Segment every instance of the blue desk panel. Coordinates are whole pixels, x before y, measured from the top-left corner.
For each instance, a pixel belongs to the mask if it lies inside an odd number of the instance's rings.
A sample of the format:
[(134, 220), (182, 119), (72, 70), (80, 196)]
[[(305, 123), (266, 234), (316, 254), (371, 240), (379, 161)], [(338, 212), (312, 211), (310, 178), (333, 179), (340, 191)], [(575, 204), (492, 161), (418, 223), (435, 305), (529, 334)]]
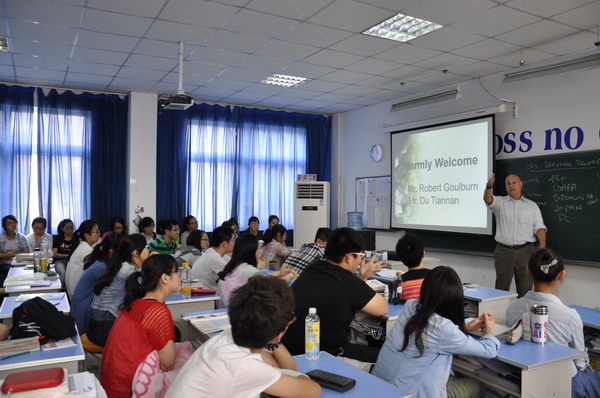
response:
[(464, 289), (464, 295), (466, 299), (481, 301), (494, 300), (501, 299), (505, 299), (509, 297), (517, 297), (517, 293), (506, 291), (480, 286), (473, 288), (469, 288), (465, 286)]
[(530, 369), (544, 365), (558, 362), (569, 359), (572, 360), (586, 355), (586, 353), (576, 350), (572, 348), (547, 342), (543, 345), (523, 340), (518, 341), (515, 345), (508, 345), (505, 340), (500, 340), (500, 348), (497, 357), (498, 360), (518, 367), (522, 369)]
[(404, 304), (389, 304), (388, 308), (388, 312), (384, 316), (388, 319), (397, 319), (402, 310), (404, 306)]
[(344, 393), (340, 393), (335, 391), (323, 388), (322, 398), (337, 397), (351, 397), (362, 398), (375, 397), (379, 398), (394, 397), (410, 397), (411, 395), (402, 392), (392, 385), (368, 373), (362, 371), (349, 365), (326, 352), (321, 352), (319, 360), (308, 360), (302, 355), (296, 355), (294, 358), (298, 366), (298, 371), (305, 373), (315, 369), (318, 369), (342, 375), (356, 380), (356, 384), (354, 388)]
[(6, 359), (0, 361), (0, 371), (13, 370), (36, 366), (55, 364), (59, 367), (61, 363), (67, 362), (82, 361), (86, 358), (77, 332), (76, 335), (72, 337), (76, 344), (75, 346), (45, 350), (42, 348), (36, 351)]
[(572, 305), (568, 307), (575, 309), (579, 314), (582, 320), (584, 325), (593, 328), (600, 329), (600, 310), (595, 309), (587, 307), (576, 305)]

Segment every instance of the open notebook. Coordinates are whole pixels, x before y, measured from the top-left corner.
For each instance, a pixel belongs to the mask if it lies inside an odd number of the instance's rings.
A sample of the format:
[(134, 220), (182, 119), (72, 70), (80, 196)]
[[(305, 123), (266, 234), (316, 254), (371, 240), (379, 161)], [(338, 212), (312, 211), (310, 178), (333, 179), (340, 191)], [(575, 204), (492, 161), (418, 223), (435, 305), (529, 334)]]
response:
[(208, 316), (195, 318), (190, 321), (194, 327), (204, 333), (210, 333), (223, 330), (230, 329), (231, 327), (228, 315), (225, 313), (217, 316)]

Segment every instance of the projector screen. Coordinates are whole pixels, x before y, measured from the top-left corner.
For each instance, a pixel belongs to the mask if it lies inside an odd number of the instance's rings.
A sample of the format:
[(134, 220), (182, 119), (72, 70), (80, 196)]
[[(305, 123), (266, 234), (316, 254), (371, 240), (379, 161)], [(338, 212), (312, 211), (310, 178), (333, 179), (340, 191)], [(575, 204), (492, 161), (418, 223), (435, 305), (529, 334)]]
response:
[(392, 167), (392, 203), (391, 224), (392, 228), (400, 228), (492, 235), (492, 216), (482, 199), (486, 183), (493, 171), (493, 151), (494, 115), (479, 118), (463, 120), (442, 124), (395, 132), (391, 133)]

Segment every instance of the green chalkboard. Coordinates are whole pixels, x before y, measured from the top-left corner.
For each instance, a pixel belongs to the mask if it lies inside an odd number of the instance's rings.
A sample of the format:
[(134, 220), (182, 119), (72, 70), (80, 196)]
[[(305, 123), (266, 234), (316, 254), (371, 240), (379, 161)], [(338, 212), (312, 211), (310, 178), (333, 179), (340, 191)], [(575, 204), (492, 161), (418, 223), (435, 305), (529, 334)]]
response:
[(600, 200), (600, 150), (541, 157), (505, 160), (496, 162), (496, 187), (495, 194), (505, 195), (504, 180), (508, 174), (518, 174), (524, 183), (523, 195), (536, 202), (540, 208), (545, 223), (548, 228), (547, 246), (556, 249), (567, 259), (595, 263), (600, 266)]
[[(536, 202), (539, 206), (548, 229), (547, 246), (555, 249), (561, 253), (565, 259), (585, 265), (600, 266), (600, 190), (600, 151), (585, 152), (495, 161), (496, 178), (495, 195), (506, 195), (504, 180), (508, 174), (518, 174), (524, 182), (523, 195)], [(418, 231), (426, 247), (432, 250), (440, 249), (446, 251), (489, 254), (493, 253), (495, 242), (493, 237), (443, 233), (443, 232)]]

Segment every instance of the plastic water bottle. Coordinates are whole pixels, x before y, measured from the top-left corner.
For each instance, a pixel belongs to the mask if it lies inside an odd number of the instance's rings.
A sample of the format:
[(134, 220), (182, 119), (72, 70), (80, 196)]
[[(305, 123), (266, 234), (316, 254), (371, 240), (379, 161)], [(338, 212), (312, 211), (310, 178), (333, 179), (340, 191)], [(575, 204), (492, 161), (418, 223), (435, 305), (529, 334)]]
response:
[(316, 312), (316, 308), (312, 307), (309, 309), (309, 313), (305, 319), (305, 355), (306, 359), (313, 360), (319, 359), (320, 343), (320, 320)]
[(191, 289), (192, 291), (191, 283), (190, 274), (191, 276), (191, 271), (189, 267), (189, 263), (183, 263), (179, 270), (180, 274), (180, 290), (182, 294), (182, 299), (191, 299)]
[(44, 258), (48, 258), (49, 256), (49, 243), (47, 237), (44, 236), (41, 241), (41, 245), (42, 257)]

